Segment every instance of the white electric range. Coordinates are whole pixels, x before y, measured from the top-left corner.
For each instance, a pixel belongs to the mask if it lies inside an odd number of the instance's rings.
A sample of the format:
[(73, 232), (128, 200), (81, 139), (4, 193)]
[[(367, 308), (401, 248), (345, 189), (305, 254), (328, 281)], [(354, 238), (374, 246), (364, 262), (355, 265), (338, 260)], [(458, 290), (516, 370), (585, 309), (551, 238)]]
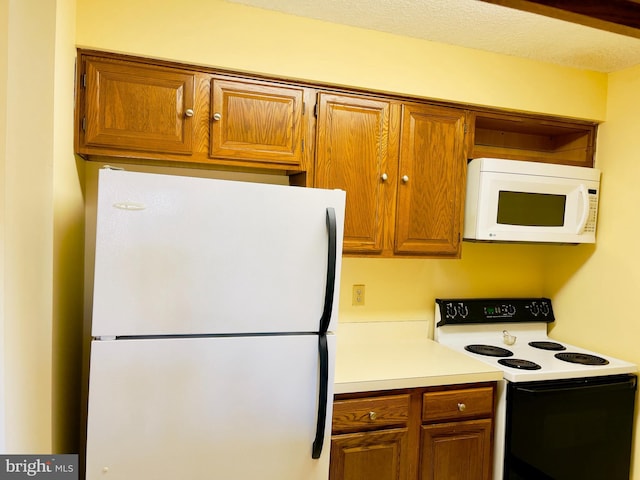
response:
[[(551, 300), (544, 298), (491, 298), (487, 299), (436, 299), (434, 340), (502, 370), (504, 380), (498, 384), (494, 440), (494, 479), (565, 479), (569, 480), (584, 478), (628, 478), (637, 368), (635, 364), (551, 339), (547, 333), (547, 324), (555, 321)], [(598, 420), (588, 433), (576, 434), (575, 430), (593, 423), (594, 414)], [(565, 438), (578, 438), (573, 445), (567, 445)], [(605, 476), (598, 477), (596, 472), (606, 472)], [(612, 468), (622, 469), (618, 475)]]

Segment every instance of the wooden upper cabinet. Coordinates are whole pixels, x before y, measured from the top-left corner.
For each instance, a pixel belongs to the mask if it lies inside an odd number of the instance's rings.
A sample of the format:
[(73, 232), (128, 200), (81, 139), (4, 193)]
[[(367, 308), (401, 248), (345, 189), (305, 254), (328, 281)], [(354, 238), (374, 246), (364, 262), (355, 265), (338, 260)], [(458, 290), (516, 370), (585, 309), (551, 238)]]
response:
[(303, 139), (304, 89), (264, 82), (256, 83), (231, 79), (213, 78), (211, 87), (210, 157), (235, 159), (265, 163), (275, 163), (296, 167), (302, 163), (303, 147)]
[(347, 191), (343, 251), (347, 253), (381, 253), (384, 246), (384, 230), (389, 188), (388, 184), (395, 175), (396, 166), (389, 158), (389, 136), (390, 102), (372, 98), (324, 93), (320, 93), (318, 97), (315, 186), (321, 188), (341, 189)]
[(78, 136), (78, 153), (99, 153), (106, 155), (122, 156), (127, 151), (163, 152), (173, 154), (188, 154), (192, 153), (195, 73), (187, 71), (146, 64), (95, 57), (86, 57), (84, 65), (84, 74), (80, 88), (84, 89), (84, 109), (81, 114)]
[(452, 256), (458, 256), (460, 249), (460, 231), (462, 223), (462, 203), (466, 165), (464, 137), (465, 112), (457, 109), (417, 104), (403, 104), (402, 109), (402, 130), (400, 148), (394, 253)]
[(343, 251), (348, 254), (360, 254), (374, 256), (412, 255), (443, 257), (458, 257), (460, 253), (460, 231), (462, 223), (462, 203), (466, 162), (464, 137), (465, 111), (457, 109), (419, 104), (405, 104), (376, 98), (320, 93), (318, 99), (315, 186), (321, 188), (339, 188), (347, 192)]
[(305, 120), (304, 103), (313, 90), (305, 87), (268, 80), (238, 77), (170, 62), (79, 49), (76, 109), (76, 152), (88, 158), (110, 157), (114, 160), (140, 162), (151, 161), (189, 163), (299, 173), (309, 169), (313, 153), (304, 151), (303, 138), (310, 127)]

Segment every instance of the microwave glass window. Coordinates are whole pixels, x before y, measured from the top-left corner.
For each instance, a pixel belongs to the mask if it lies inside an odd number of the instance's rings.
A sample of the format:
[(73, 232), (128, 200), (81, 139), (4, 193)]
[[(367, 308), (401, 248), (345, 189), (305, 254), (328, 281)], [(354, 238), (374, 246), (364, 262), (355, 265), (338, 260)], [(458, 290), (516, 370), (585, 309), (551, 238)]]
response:
[(528, 226), (561, 227), (564, 225), (566, 195), (562, 195), (507, 191), (499, 191), (497, 223), (509, 225)]

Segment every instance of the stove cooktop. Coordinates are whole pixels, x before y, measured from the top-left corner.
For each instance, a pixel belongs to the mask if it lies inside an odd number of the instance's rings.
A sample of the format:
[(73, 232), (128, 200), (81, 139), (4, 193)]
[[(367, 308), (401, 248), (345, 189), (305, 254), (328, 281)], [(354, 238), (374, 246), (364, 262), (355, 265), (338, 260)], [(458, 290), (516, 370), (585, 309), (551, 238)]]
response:
[(434, 339), (439, 342), (502, 370), (505, 379), (514, 382), (537, 381), (602, 376), (637, 372), (637, 365), (547, 337), (547, 323), (555, 320), (549, 299), (457, 299), (453, 300), (437, 300), (436, 306)]
[[(550, 350), (544, 350), (532, 347), (518, 338), (513, 345), (505, 345), (497, 341), (492, 344), (486, 343), (490, 348), (504, 350), (509, 353), (498, 356), (491, 356), (480, 353), (475, 353), (465, 348), (467, 345), (464, 341), (460, 342), (439, 341), (451, 348), (460, 351), (477, 359), (501, 369), (505, 379), (514, 382), (535, 381), (600, 376), (627, 373), (633, 373), (637, 371), (636, 365), (608, 356), (583, 349), (575, 346), (560, 342), (565, 349), (561, 352)], [(578, 359), (579, 363), (575, 363), (562, 358), (566, 356), (572, 359)], [(552, 341), (544, 339), (539, 341)]]

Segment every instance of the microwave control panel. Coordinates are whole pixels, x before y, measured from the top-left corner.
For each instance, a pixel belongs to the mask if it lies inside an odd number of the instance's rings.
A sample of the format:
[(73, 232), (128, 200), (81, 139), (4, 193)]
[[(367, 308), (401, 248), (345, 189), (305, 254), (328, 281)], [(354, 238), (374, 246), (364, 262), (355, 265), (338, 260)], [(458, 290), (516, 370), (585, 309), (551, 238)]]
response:
[(598, 193), (597, 189), (588, 188), (589, 206), (589, 211), (587, 221), (583, 232), (595, 232), (596, 226), (597, 213), (598, 201)]

